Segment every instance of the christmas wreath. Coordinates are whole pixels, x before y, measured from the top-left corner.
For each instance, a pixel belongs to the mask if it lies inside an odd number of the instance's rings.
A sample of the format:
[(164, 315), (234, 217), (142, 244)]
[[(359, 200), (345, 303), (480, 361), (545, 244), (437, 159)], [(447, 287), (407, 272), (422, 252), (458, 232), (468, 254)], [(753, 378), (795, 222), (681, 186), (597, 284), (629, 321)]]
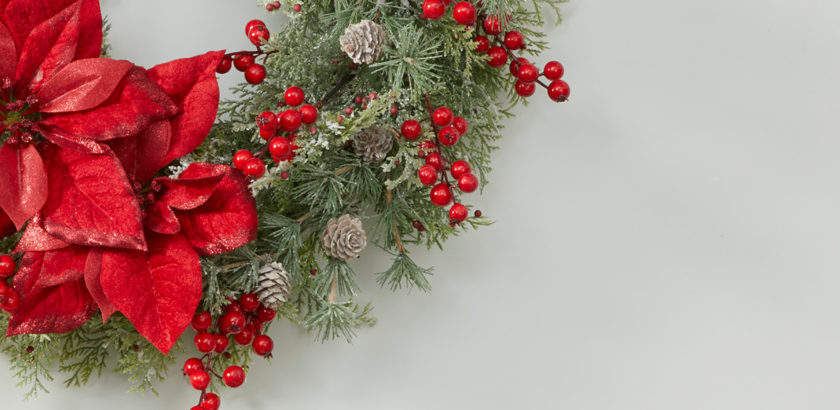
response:
[[(428, 269), (416, 265), (409, 256), (411, 246), (439, 247), (449, 236), (489, 223), (479, 211), (466, 205), (463, 198), (485, 184), (491, 155), (511, 106), (534, 94), (539, 85), (553, 101), (565, 101), (570, 94), (561, 63), (551, 61), (540, 67), (523, 55), (536, 55), (547, 45), (541, 41), (545, 7), (557, 13), (558, 0), (462, 2), (390, 0), (317, 0), (304, 4), (274, 1), (264, 5), (271, 18), (283, 11), (291, 20), (273, 36), (261, 20), (249, 21), (244, 32), (254, 49), (232, 52), (214, 51), (148, 68), (107, 57), (99, 0), (0, 0), (0, 295), (0, 349), (11, 357), (13, 371), (35, 395), (56, 366), (67, 375), (65, 385), (82, 385), (112, 363), (140, 389), (151, 389), (175, 362), (173, 348), (194, 355), (183, 363), (183, 374), (200, 394), (196, 409), (218, 409), (220, 386), (239, 387), (254, 356), (272, 357), (273, 343), (266, 330), (279, 317), (299, 324), (319, 340), (352, 339), (357, 328), (373, 324), (370, 305), (357, 305), (355, 274), (349, 262), (374, 244), (394, 256), (377, 278), (384, 287), (430, 289)], [(236, 69), (247, 81), (235, 89), (236, 98), (220, 103), (217, 77)]]

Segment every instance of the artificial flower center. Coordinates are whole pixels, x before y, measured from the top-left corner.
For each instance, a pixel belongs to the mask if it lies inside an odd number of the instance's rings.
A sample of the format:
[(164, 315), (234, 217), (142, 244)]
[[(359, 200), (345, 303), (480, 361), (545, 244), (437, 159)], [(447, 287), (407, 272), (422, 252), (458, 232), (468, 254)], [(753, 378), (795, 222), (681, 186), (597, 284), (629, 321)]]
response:
[(0, 81), (0, 143), (6, 142), (27, 144), (32, 142), (35, 137), (40, 133), (40, 129), (36, 123), (40, 118), (40, 114), (34, 108), (37, 101), (31, 96), (23, 100), (15, 99), (11, 81), (8, 77)]

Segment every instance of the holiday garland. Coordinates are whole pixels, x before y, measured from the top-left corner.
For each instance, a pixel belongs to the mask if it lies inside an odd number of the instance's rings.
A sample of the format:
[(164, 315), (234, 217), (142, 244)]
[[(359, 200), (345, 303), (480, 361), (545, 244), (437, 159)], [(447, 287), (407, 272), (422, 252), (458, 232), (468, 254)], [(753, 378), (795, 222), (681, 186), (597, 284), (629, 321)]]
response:
[[(284, 11), (292, 20), (273, 36), (259, 19), (247, 23), (245, 33), (255, 49), (232, 52), (216, 51), (147, 68), (103, 57), (102, 18), (97, 0), (0, 0), (0, 309), (0, 349), (11, 357), (13, 371), (33, 394), (44, 389), (55, 367), (67, 374), (66, 386), (83, 384), (106, 368), (109, 355), (117, 357), (116, 368), (140, 389), (152, 389), (175, 361), (171, 349), (194, 351), (180, 340), (190, 336), (199, 354), (185, 361), (182, 372), (200, 393), (198, 409), (219, 408), (219, 386), (240, 387), (253, 354), (270, 358), (274, 344), (265, 331), (279, 317), (298, 323), (320, 340), (351, 339), (359, 327), (374, 324), (370, 305), (360, 306), (354, 296), (360, 291), (350, 262), (375, 245), (394, 255), (391, 265), (378, 274), (379, 283), (393, 289), (415, 287), (428, 292), (430, 270), (416, 265), (408, 254), (412, 246), (441, 246), (449, 236), (490, 222), (462, 201), (486, 182), (491, 154), (511, 105), (533, 95), (540, 85), (555, 102), (570, 96), (560, 63), (551, 61), (541, 70), (523, 55), (540, 53), (544, 6), (556, 11), (559, 0), (470, 2), (366, 0), (318, 0), (303, 4), (272, 2), (264, 5), (268, 12)], [(236, 99), (220, 103), (216, 76), (237, 69), (247, 82), (235, 89)]]

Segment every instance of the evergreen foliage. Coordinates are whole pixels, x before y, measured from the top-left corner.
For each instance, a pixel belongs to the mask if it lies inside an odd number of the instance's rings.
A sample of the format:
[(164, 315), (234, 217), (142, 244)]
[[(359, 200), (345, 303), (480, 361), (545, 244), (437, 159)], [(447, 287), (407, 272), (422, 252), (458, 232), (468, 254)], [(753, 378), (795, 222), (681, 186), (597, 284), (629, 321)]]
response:
[[(373, 124), (393, 129), (396, 136), (403, 121), (429, 119), (431, 106), (447, 106), (468, 121), (471, 127), (457, 145), (442, 148), (446, 157), (467, 160), (483, 186), (488, 180), (491, 155), (502, 132), (502, 121), (511, 115), (510, 105), (523, 101), (513, 91), (513, 83), (504, 72), (487, 66), (486, 55), (475, 52), (474, 33), (453, 21), (450, 12), (440, 20), (420, 20), (421, 3), (416, 0), (311, 0), (299, 14), (291, 10), (296, 0), (285, 0), (282, 8), (291, 19), (262, 49), (279, 51), (263, 58), (269, 76), (258, 86), (244, 84), (234, 88), (235, 99), (222, 103), (217, 124), (202, 146), (168, 171), (173, 173), (191, 161), (230, 163), (235, 150), (248, 149), (256, 153), (265, 147), (253, 118), (265, 110), (276, 111), (287, 86), (301, 86), (311, 103), (318, 101), (320, 116), (314, 130), (302, 129), (295, 142), (299, 147), (291, 164), (269, 164), (266, 175), (252, 184), (261, 220), (257, 240), (231, 253), (203, 258), (204, 286), (203, 309), (221, 313), (229, 298), (255, 289), (259, 269), (265, 262), (281, 262), (291, 276), (292, 294), (277, 316), (298, 323), (322, 342), (342, 337), (349, 342), (360, 327), (373, 325), (372, 306), (355, 300), (359, 290), (351, 263), (324, 256), (319, 237), (329, 219), (349, 212), (367, 220), (368, 240), (394, 257), (391, 265), (377, 276), (379, 284), (393, 290), (415, 288), (429, 292), (431, 269), (419, 266), (408, 255), (414, 247), (440, 247), (450, 236), (490, 223), (486, 218), (472, 217), (460, 225), (450, 226), (446, 209), (429, 202), (428, 189), (417, 181), (419, 142), (434, 137), (426, 122), (423, 136), (416, 142), (397, 137), (389, 156), (381, 163), (364, 163), (347, 144), (358, 131)], [(98, 315), (78, 330), (62, 335), (26, 335), (0, 339), (0, 348), (11, 359), (12, 371), (28, 389), (27, 397), (46, 390), (55, 368), (66, 374), (65, 386), (81, 386), (116, 361), (115, 371), (126, 376), (136, 390), (152, 391), (175, 361), (174, 354), (164, 356), (141, 337), (124, 317), (116, 313), (104, 325)], [(529, 48), (524, 52), (535, 54), (546, 47), (541, 34), (546, 9), (559, 16), (558, 4), (566, 0), (484, 0), (478, 14), (511, 15), (510, 27), (522, 31)], [(380, 24), (389, 38), (378, 61), (368, 65), (353, 65), (339, 48), (339, 38), (346, 26), (366, 18)], [(232, 356), (214, 355), (213, 369), (220, 373), (227, 365), (245, 363), (250, 359), (247, 348), (231, 345)], [(348, 116), (344, 111), (358, 95), (366, 97), (373, 92), (378, 96)], [(0, 239), (0, 253), (11, 252), (20, 235)], [(0, 332), (4, 333), (9, 316), (0, 313)], [(414, 220), (424, 225), (422, 233), (413, 226)], [(394, 104), (400, 109), (397, 115), (389, 113)], [(287, 180), (280, 177), (283, 170), (290, 172)], [(375, 246), (368, 246), (366, 254), (375, 252)]]

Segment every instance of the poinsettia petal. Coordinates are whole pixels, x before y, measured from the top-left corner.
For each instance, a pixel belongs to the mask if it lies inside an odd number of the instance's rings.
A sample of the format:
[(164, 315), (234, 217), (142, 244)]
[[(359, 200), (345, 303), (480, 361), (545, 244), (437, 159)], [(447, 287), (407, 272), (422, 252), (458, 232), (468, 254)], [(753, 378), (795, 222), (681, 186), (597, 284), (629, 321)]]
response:
[(85, 267), (84, 280), (89, 293), (101, 311), (103, 323), (114, 313), (116, 312), (116, 308), (106, 296), (102, 287), (100, 278), (101, 276), (102, 251), (98, 249), (92, 249), (89, 253)]
[(48, 79), (36, 96), (38, 101), (37, 107), (40, 112), (55, 113), (62, 113), (83, 111), (96, 107), (108, 99), (134, 64), (127, 61), (98, 58), (91, 58), (74, 61), (64, 67)]
[(162, 191), (159, 201), (175, 209), (184, 210), (194, 209), (203, 204), (212, 196), (220, 182), (224, 179), (229, 170), (227, 166), (217, 164), (201, 163), (192, 163), (177, 179), (167, 178), (156, 178), (152, 186), (159, 185)]
[(152, 124), (140, 134), (132, 137), (108, 141), (107, 144), (112, 148), (122, 164), (127, 174), (134, 180), (143, 183), (151, 179), (162, 166), (166, 152), (160, 148), (168, 146), (171, 134), (171, 124), (166, 120), (161, 120)]
[(89, 138), (72, 134), (49, 124), (42, 124), (41, 129), (41, 134), (49, 141), (61, 147), (84, 153), (93, 154), (101, 154), (105, 152), (105, 148), (97, 142)]
[(52, 188), (42, 211), (44, 218), (44, 227), (50, 235), (73, 244), (93, 246), (145, 250), (146, 246), (142, 229), (141, 211), (132, 187), (119, 162), (110, 150), (98, 155), (86, 154), (50, 145), (43, 152), (48, 166), (47, 174)]
[(36, 148), (30, 144), (24, 146), (6, 143), (0, 149), (0, 206), (19, 229), (37, 212), (41, 209), (47, 199), (48, 183), (43, 161)]
[(147, 215), (144, 221), (144, 225), (149, 229), (160, 234), (175, 234), (179, 232), (181, 227), (175, 214), (169, 206), (162, 202), (157, 201), (145, 209)]
[(43, 218), (36, 214), (27, 225), (20, 240), (17, 245), (14, 252), (32, 252), (36, 251), (45, 252), (65, 248), (72, 245), (49, 234), (43, 227)]
[(16, 229), (14, 224), (5, 212), (0, 208), (0, 238), (3, 238), (16, 232)]
[(55, 0), (36, 2), (29, 0), (2, 0), (0, 3), (0, 19), (7, 24), (15, 39), (16, 46), (20, 49), (32, 30), (40, 24), (78, 2), (80, 0)]
[(197, 163), (191, 165), (191, 173), (184, 172), (187, 178), (203, 169), (223, 166), (226, 170), (225, 175), (210, 198), (202, 205), (194, 209), (183, 211), (175, 211), (182, 228), (182, 232), (201, 255), (208, 255), (229, 252), (255, 239), (258, 221), (255, 201), (248, 187), (248, 181), (242, 173), (231, 167), (222, 165)]
[(85, 138), (89, 140), (101, 141), (127, 137), (135, 135), (147, 128), (149, 124), (163, 118), (177, 113), (178, 108), (162, 90), (150, 80), (143, 69), (135, 66), (130, 69), (109, 99), (93, 109), (75, 113), (64, 113), (50, 116), (40, 122), (41, 126), (48, 125), (55, 127), (74, 138)]
[(13, 36), (4, 23), (0, 22), (0, 80), (7, 78), (14, 79), (18, 58)]
[(57, 286), (62, 284), (76, 281), (84, 277), (86, 261), (88, 257), (89, 248), (78, 246), (71, 246), (58, 250), (45, 252), (42, 264), (42, 272), (36, 281), (32, 284), (31, 291), (35, 291), (45, 288)]
[(82, 0), (80, 10), (80, 23), (78, 44), (75, 59), (95, 58), (100, 56), (103, 40), (102, 18), (99, 0)]
[[(79, 38), (80, 4), (77, 2), (34, 27), (19, 50), (20, 54), (15, 76), (15, 81), (17, 85), (16, 92), (22, 96), (28, 96), (36, 93), (45, 81), (49, 79), (54, 73), (72, 61), (76, 53)], [(7, 11), (15, 5), (11, 4), (7, 7)], [(7, 18), (7, 24), (11, 23)]]
[(171, 119), (172, 127), (172, 136), (168, 151), (161, 167), (173, 160), (181, 157), (192, 151), (201, 144), (209, 132), (215, 120), (218, 108), (219, 92), (215, 69), (223, 57), (224, 51), (215, 51), (191, 58), (177, 60), (159, 65), (149, 70), (149, 77), (166, 92), (181, 109), (181, 113)]
[(202, 277), (199, 257), (184, 238), (179, 235), (161, 235), (149, 232), (147, 236), (150, 249), (148, 253), (135, 251), (120, 251), (104, 250), (102, 258), (100, 280), (106, 296), (131, 322), (139, 332), (164, 354), (168, 352), (189, 324), (201, 298), (202, 290)]
[(38, 289), (35, 286), (47, 269), (44, 252), (30, 252), (25, 254), (19, 270), (14, 279), (14, 290), (21, 296), (21, 306), (10, 315), (6, 336), (24, 334), (65, 333), (81, 326), (91, 317), (96, 310), (96, 306), (86, 289), (83, 279), (66, 282), (56, 286)]

